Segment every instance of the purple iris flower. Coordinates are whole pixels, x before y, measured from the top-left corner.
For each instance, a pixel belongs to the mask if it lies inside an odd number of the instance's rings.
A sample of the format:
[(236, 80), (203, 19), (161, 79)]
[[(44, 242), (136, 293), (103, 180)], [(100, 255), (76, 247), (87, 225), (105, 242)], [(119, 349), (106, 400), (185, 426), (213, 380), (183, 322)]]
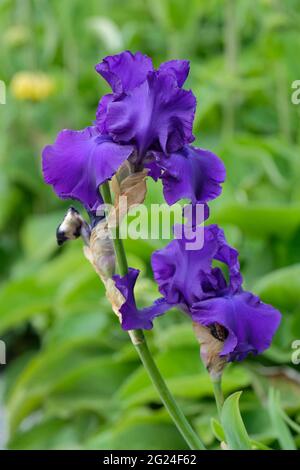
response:
[[(125, 277), (115, 276), (116, 285), (122, 293), (125, 299), (120, 311), (122, 315), (122, 326), (125, 330), (139, 328), (150, 329), (154, 318), (172, 307), (177, 306), (190, 316), (193, 321), (207, 327), (211, 328), (212, 335), (216, 325), (222, 327), (226, 333), (221, 355), (229, 357), (227, 361), (242, 360), (250, 353), (255, 355), (260, 353), (270, 346), (272, 338), (280, 323), (281, 315), (275, 308), (260, 301), (260, 299), (251, 293), (243, 290), (237, 251), (227, 244), (223, 231), (216, 224), (205, 227), (203, 248), (199, 250), (185, 250), (186, 239), (174, 239), (163, 249), (152, 253), (152, 265), (154, 276), (162, 296), (150, 307), (138, 311), (134, 299), (133, 290), (139, 272), (131, 269)], [(228, 268), (228, 281), (220, 267), (213, 265), (217, 260)]]
[(46, 146), (43, 152), (43, 170), (45, 181), (53, 186), (56, 193), (62, 198), (74, 198), (82, 202), (88, 210), (94, 211), (101, 201), (99, 194), (99, 186), (113, 176), (124, 161), (129, 159), (133, 171), (139, 171), (145, 167), (149, 169), (149, 175), (155, 179), (162, 178), (165, 198), (170, 205), (185, 197), (195, 203), (204, 203), (218, 196), (221, 191), (221, 184), (225, 178), (225, 168), (220, 159), (211, 152), (190, 145), (194, 138), (192, 131), (196, 100), (191, 91), (186, 91), (182, 87), (189, 73), (189, 62), (182, 60), (174, 60), (161, 64), (158, 70), (154, 69), (150, 58), (138, 52), (136, 54), (126, 51), (114, 56), (109, 56), (96, 66), (96, 70), (108, 82), (112, 89), (112, 93), (103, 96), (99, 104), (94, 125), (79, 131), (65, 129), (59, 133), (54, 144)]
[[(132, 146), (128, 145), (117, 145), (110, 137), (99, 134), (95, 127), (89, 127), (81, 131), (64, 130), (59, 133), (54, 145), (49, 145), (44, 148), (43, 155), (43, 170), (45, 182), (52, 185), (59, 196), (64, 199), (70, 198), (79, 200), (90, 211), (95, 211), (102, 200), (98, 190), (100, 184), (101, 184), (115, 173), (117, 164), (119, 167), (130, 155), (132, 151)], [(111, 157), (113, 154), (113, 162)]]

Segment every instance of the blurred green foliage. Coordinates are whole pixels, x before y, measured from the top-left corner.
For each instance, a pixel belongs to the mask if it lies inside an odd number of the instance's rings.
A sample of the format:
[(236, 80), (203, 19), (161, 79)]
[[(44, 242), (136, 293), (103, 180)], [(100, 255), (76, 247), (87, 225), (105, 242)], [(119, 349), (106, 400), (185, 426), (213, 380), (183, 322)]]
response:
[[(169, 58), (188, 58), (191, 62), (190, 85), (199, 101), (194, 130), (199, 145), (213, 150), (223, 158), (227, 169), (227, 178), (222, 196), (211, 205), (211, 220), (224, 228), (228, 238), (241, 252), (241, 263), (246, 286), (283, 311), (283, 320), (272, 347), (261, 357), (228, 367), (224, 379), (225, 394), (245, 389), (239, 404), (246, 428), (243, 445), (256, 440), (273, 448), (300, 446), (300, 370), (291, 363), (291, 343), (300, 337), (300, 134), (299, 130), (300, 106), (291, 104), (292, 82), (300, 77), (300, 61), (296, 58), (300, 47), (300, 3), (296, 0), (188, 0), (0, 0), (0, 77), (7, 85), (7, 104), (0, 107), (0, 336), (8, 346), (8, 364), (0, 368), (0, 383), (9, 431), (8, 447), (13, 449), (68, 448), (107, 449), (184, 449), (185, 445), (163, 408), (130, 343), (111, 312), (100, 282), (84, 258), (79, 240), (59, 250), (55, 243), (55, 229), (69, 203), (57, 199), (50, 188), (43, 183), (40, 166), (41, 148), (52, 141), (61, 127), (81, 128), (93, 121), (98, 100), (109, 89), (93, 69), (103, 56), (125, 49), (140, 50), (152, 56), (156, 65)], [(228, 433), (226, 415), (236, 409), (236, 421), (243, 428), (237, 406), (239, 395), (233, 395), (223, 415), (224, 431), (216, 420), (216, 411), (207, 374), (200, 362), (198, 347), (189, 322), (177, 311), (156, 320), (156, 328), (147, 335), (159, 366), (172, 391), (206, 444), (217, 449), (223, 432)], [(142, 268), (144, 274), (136, 287), (140, 305), (149, 303), (157, 294), (149, 263), (151, 252), (166, 241), (126, 240), (130, 265)], [(39, 101), (20, 100), (11, 85), (16, 73), (43, 71), (55, 85), (55, 93)], [(148, 202), (160, 202), (161, 186), (149, 182)]]

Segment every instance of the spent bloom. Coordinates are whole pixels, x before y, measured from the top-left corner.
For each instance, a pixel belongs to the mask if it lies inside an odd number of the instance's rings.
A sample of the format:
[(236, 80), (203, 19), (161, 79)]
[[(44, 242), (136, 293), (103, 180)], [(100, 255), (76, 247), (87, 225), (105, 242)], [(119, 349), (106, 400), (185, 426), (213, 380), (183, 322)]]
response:
[(93, 125), (79, 131), (65, 129), (59, 133), (54, 144), (46, 147), (43, 152), (43, 170), (45, 181), (52, 185), (59, 197), (77, 199), (90, 211), (95, 211), (100, 203), (99, 186), (111, 178), (127, 160), (130, 165), (132, 174), (147, 169), (149, 176), (156, 180), (160, 178), (163, 183), (165, 200), (168, 204), (172, 204), (183, 198), (187, 198), (194, 204), (199, 202), (204, 203), (218, 196), (221, 191), (221, 184), (225, 178), (225, 168), (220, 159), (210, 151), (191, 146), (194, 139), (192, 129), (196, 105), (196, 100), (192, 92), (182, 88), (189, 72), (189, 62), (182, 60), (174, 60), (162, 63), (158, 69), (154, 69), (150, 58), (138, 52), (133, 54), (127, 50), (117, 55), (107, 57), (96, 66), (96, 71), (111, 85), (112, 93), (106, 95), (100, 100)]
[[(125, 301), (120, 310), (122, 317), (122, 325), (124, 329), (144, 328), (149, 330), (153, 326), (152, 322), (155, 317), (176, 306), (188, 315), (195, 324), (208, 328), (212, 336), (223, 343), (220, 352), (220, 357), (225, 357), (227, 361), (243, 360), (250, 352), (255, 355), (262, 352), (270, 346), (272, 338), (280, 323), (280, 314), (275, 308), (260, 301), (258, 297), (249, 292), (243, 290), (238, 258), (238, 252), (227, 243), (222, 230), (216, 225), (211, 225), (204, 228), (204, 246), (198, 250), (186, 250), (185, 246), (186, 242), (185, 238), (172, 240), (166, 247), (152, 254), (152, 267), (155, 279), (162, 297), (155, 302), (152, 306), (138, 310), (134, 300), (133, 290), (139, 271), (131, 269), (127, 275), (123, 277), (116, 275), (114, 279), (118, 288), (123, 294)], [(216, 261), (227, 267), (228, 273), (228, 281), (219, 266), (213, 266)]]

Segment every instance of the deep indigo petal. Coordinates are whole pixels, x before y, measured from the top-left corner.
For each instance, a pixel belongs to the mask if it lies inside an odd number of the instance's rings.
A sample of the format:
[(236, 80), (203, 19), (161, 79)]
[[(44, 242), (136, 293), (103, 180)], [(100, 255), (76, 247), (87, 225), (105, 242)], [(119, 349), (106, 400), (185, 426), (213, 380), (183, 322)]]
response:
[(101, 201), (98, 189), (101, 184), (112, 176), (123, 162), (129, 157), (133, 149), (131, 146), (121, 146), (113, 142), (109, 137), (100, 135), (95, 127), (89, 127), (80, 131), (68, 130), (64, 130), (59, 133), (54, 144), (46, 146), (43, 151), (42, 160), (44, 178), (46, 183), (51, 184), (59, 197), (76, 199), (82, 202), (88, 210), (95, 210)]
[(139, 155), (143, 157), (148, 149), (159, 148), (166, 153), (174, 152), (185, 144), (193, 141), (192, 128), (196, 102), (192, 92), (179, 88), (173, 74), (158, 72), (149, 72), (146, 81), (118, 100), (113, 100), (108, 106), (104, 124), (105, 128), (115, 141), (122, 143), (134, 143), (137, 147)]
[(173, 75), (175, 78), (179, 87), (182, 87), (187, 78), (188, 74), (189, 74), (190, 66), (189, 61), (185, 60), (171, 60), (161, 64), (159, 68), (159, 71), (166, 72)]
[(125, 51), (117, 55), (105, 57), (95, 68), (97, 72), (106, 80), (115, 94), (127, 93), (145, 81), (148, 73), (153, 70), (152, 61), (149, 57), (139, 52), (134, 54), (129, 51)]
[[(160, 292), (170, 304), (185, 304), (189, 309), (194, 303), (204, 299), (218, 295), (224, 291), (227, 287), (224, 276), (219, 268), (212, 268), (212, 263), (214, 259), (219, 259), (224, 250), (224, 247), (228, 246), (225, 240), (223, 231), (216, 225), (212, 225), (204, 228), (204, 243), (202, 249), (192, 250), (186, 250), (187, 244), (190, 240), (183, 235), (183, 239), (175, 239), (169, 243), (166, 247), (153, 253), (151, 261), (154, 277), (159, 287)], [(229, 265), (229, 271), (233, 270), (233, 275), (236, 275), (236, 271), (238, 264), (238, 260), (232, 254), (232, 257), (223, 258), (225, 263), (233, 263), (233, 265)], [(199, 233), (203, 230), (203, 227), (198, 227), (194, 229)]]
[(222, 351), (222, 355), (229, 355), (229, 360), (243, 360), (250, 353), (255, 355), (261, 353), (270, 346), (273, 337), (280, 323), (281, 317), (280, 312), (271, 306), (260, 301), (260, 299), (249, 292), (240, 292), (238, 294), (204, 300), (192, 306), (191, 313), (192, 319), (202, 325), (207, 326), (217, 323), (225, 327), (228, 332), (228, 336), (224, 343), (224, 347)]
[(96, 125), (98, 129), (101, 134), (108, 134), (108, 133), (105, 127), (105, 123), (107, 111), (110, 104), (114, 99), (115, 98), (113, 94), (108, 94), (103, 96), (99, 102), (96, 114)]
[(220, 246), (214, 258), (216, 260), (220, 261), (229, 267), (229, 280), (228, 291), (232, 294), (240, 291), (243, 282), (243, 278), (240, 272), (239, 256), (239, 252), (228, 244), (225, 238), (224, 232), (220, 231), (218, 234), (218, 238)]
[(224, 164), (216, 155), (209, 151), (191, 146), (185, 146), (183, 149), (171, 154), (167, 157), (162, 154), (156, 153), (157, 163), (162, 169), (163, 173), (161, 177), (163, 183), (165, 200), (170, 206), (179, 200), (185, 198), (189, 199), (193, 204), (206, 202), (219, 196), (222, 190), (221, 185), (224, 181), (226, 176), (226, 172)]
[(134, 287), (140, 271), (129, 267), (128, 273), (122, 277), (118, 275), (113, 276), (116, 286), (125, 298), (125, 301), (119, 310), (122, 317), (122, 327), (124, 330), (141, 329), (151, 329), (153, 326), (153, 319), (156, 317), (161, 315), (171, 307), (164, 299), (159, 299), (154, 302), (152, 306), (141, 309), (137, 308), (134, 296)]

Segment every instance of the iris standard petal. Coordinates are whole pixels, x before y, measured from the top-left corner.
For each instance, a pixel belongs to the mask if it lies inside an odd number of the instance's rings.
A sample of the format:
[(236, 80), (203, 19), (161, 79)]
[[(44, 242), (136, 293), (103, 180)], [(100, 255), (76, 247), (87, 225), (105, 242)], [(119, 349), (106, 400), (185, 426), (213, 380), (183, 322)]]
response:
[(80, 131), (68, 130), (64, 130), (59, 133), (54, 144), (46, 146), (43, 151), (42, 160), (43, 171), (45, 182), (52, 185), (58, 196), (62, 198), (70, 198), (79, 200), (88, 209), (94, 211), (101, 202), (98, 189), (99, 185), (111, 177), (125, 160), (129, 157), (133, 150), (132, 146), (128, 145), (121, 146), (112, 141), (109, 137), (100, 135), (95, 127), (89, 127)]
[(113, 101), (115, 97), (114, 96), (113, 94), (107, 94), (103, 96), (99, 102), (97, 109), (96, 116), (96, 120), (95, 125), (96, 123), (97, 128), (101, 134), (107, 135), (107, 131), (105, 125), (106, 116), (109, 104)]
[(186, 244), (191, 241), (184, 237), (184, 230), (182, 239), (175, 239), (169, 243), (166, 247), (153, 253), (151, 261), (154, 277), (158, 285), (160, 293), (165, 297), (168, 303), (186, 305), (187, 309), (196, 302), (205, 298), (215, 296), (217, 293), (226, 289), (226, 282), (221, 270), (218, 268), (212, 268), (212, 263), (225, 243), (223, 232), (217, 225), (211, 225), (204, 228), (200, 227), (195, 227), (195, 233), (204, 230), (204, 241), (202, 249), (192, 250), (186, 250)]
[(191, 91), (186, 91), (179, 88), (173, 74), (157, 72), (150, 72), (147, 77), (146, 81), (118, 100), (113, 100), (108, 106), (104, 124), (105, 128), (115, 141), (122, 143), (135, 143), (141, 159), (149, 149), (161, 150), (165, 153), (175, 152), (185, 144), (193, 141), (192, 128), (196, 103), (195, 98)]
[(227, 265), (229, 273), (229, 278), (228, 291), (232, 294), (240, 291), (243, 282), (243, 278), (240, 271), (239, 252), (234, 248), (229, 245), (226, 240), (223, 230), (218, 231), (219, 249), (215, 255), (214, 259), (219, 261)]
[(190, 69), (190, 65), (189, 61), (185, 60), (171, 60), (161, 64), (159, 68), (159, 71), (166, 72), (173, 75), (176, 80), (179, 87), (182, 87), (187, 78)]
[(98, 73), (106, 80), (115, 94), (127, 93), (145, 81), (148, 73), (153, 70), (152, 60), (148, 57), (140, 52), (134, 54), (128, 50), (113, 56), (108, 56), (101, 61), (95, 68)]

